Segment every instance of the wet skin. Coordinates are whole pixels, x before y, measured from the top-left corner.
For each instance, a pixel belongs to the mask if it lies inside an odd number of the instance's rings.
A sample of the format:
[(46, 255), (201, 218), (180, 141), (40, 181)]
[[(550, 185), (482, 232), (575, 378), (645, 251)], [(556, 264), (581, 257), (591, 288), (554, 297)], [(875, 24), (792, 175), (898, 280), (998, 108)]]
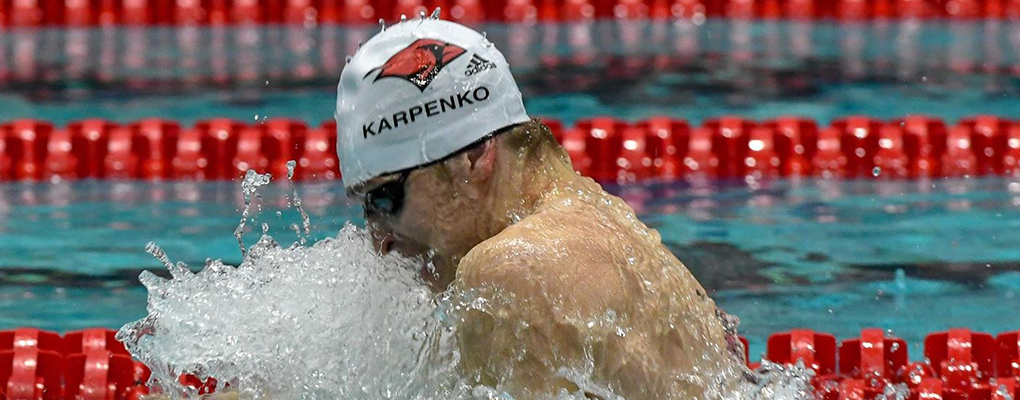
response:
[[(575, 173), (564, 152), (554, 143), (525, 150), (499, 136), (480, 147), (437, 165), (415, 170), (407, 178), (402, 210), (396, 215), (367, 214), (367, 221), (380, 252), (397, 251), (429, 262), (422, 275), (437, 291), (448, 290), (462, 296), (486, 299), (483, 306), (459, 314), (458, 330), (462, 368), (467, 379), (503, 390), (522, 400), (547, 398), (563, 390), (584, 392), (588, 398), (666, 399), (723, 398), (741, 382), (747, 370), (733, 353), (733, 336), (705, 291), (679, 260), (662, 245), (659, 234), (636, 219), (634, 211), (621, 200), (603, 191), (597, 183)], [(236, 392), (202, 396), (216, 400), (238, 399)], [(560, 373), (579, 370), (593, 385)], [(387, 176), (370, 181), (367, 187), (377, 186), (399, 177)], [(548, 135), (547, 129), (535, 123), (525, 127)], [(156, 394), (149, 399), (167, 398)]]
[[(458, 332), (465, 375), (480, 383), (506, 390), (518, 399), (543, 398), (563, 390), (585, 390), (592, 397), (600, 397), (600, 387), (584, 388), (559, 373), (561, 368), (588, 370), (593, 382), (629, 399), (722, 398), (724, 391), (747, 371), (732, 354), (733, 335), (728, 334), (713, 302), (681, 262), (662, 245), (659, 234), (636, 219), (633, 210), (620, 199), (603, 191), (597, 183), (574, 172), (564, 152), (555, 144), (525, 148), (501, 135), (479, 147), (442, 163), (413, 171), (406, 181), (403, 209), (396, 215), (366, 215), (380, 250), (426, 257), (431, 264), (427, 276), (435, 288), (487, 299), (484, 307), (461, 314)], [(397, 178), (388, 175), (368, 183), (367, 189)], [(521, 129), (535, 129), (538, 137), (549, 132), (535, 122)]]

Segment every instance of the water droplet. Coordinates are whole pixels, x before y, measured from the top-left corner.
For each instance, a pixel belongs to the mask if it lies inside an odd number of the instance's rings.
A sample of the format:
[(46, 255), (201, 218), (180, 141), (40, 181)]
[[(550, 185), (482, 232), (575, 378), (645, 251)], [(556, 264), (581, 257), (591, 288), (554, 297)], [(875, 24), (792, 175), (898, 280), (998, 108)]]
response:
[(256, 193), (258, 187), (268, 185), (271, 179), (271, 174), (260, 174), (253, 170), (248, 170), (242, 183), (242, 190), (245, 199), (240, 222), (234, 232), (235, 237), (237, 240), (241, 251), (242, 257), (246, 257), (246, 250), (243, 241), (243, 231), (250, 212), (251, 200), (252, 194)]
[(997, 389), (996, 390), (998, 397), (1005, 399), (1011, 399), (1011, 397), (1008, 388), (1003, 384), (999, 384)]
[(378, 22), (380, 25), (380, 32), (385, 32), (386, 28), (385, 20), (382, 18), (381, 17), (378, 21)]
[(146, 252), (150, 254), (159, 260), (168, 270), (172, 270), (173, 265), (168, 258), (163, 250), (155, 243), (150, 241), (146, 244), (145, 248)]
[(297, 164), (295, 160), (289, 160), (286, 164), (288, 174), (287, 176), (289, 181), (293, 179), (295, 169)]
[(880, 176), (882, 171), (881, 168), (876, 166), (873, 170), (872, 172), (873, 176), (877, 177)]
[(310, 236), (310, 218), (303, 208), (302, 205), (302, 201), (297, 191), (297, 186), (294, 185), (293, 178), (297, 163), (295, 160), (289, 160), (286, 164), (288, 172), (288, 180), (291, 181), (292, 191), (292, 201), (293, 205), (298, 211), (301, 217), (304, 236), (302, 235), (302, 231), (298, 229), (296, 224), (292, 225), (292, 227), (298, 235), (300, 244), (303, 245), (306, 243), (306, 239)]
[(610, 309), (605, 312), (604, 316), (605, 320), (609, 323), (614, 324), (616, 323), (617, 314), (616, 314), (615, 310), (611, 309)]
[(345, 59), (346, 63), (350, 63), (352, 59), (352, 56), (348, 55)]
[(440, 7), (436, 7), (432, 13), (431, 16), (432, 19), (437, 20), (440, 18), (440, 14), (441, 10)]
[(400, 19), (401, 22), (406, 22), (407, 18), (405, 14), (401, 14)]
[(426, 19), (426, 12), (423, 10), (419, 12), (419, 16), (422, 20)]

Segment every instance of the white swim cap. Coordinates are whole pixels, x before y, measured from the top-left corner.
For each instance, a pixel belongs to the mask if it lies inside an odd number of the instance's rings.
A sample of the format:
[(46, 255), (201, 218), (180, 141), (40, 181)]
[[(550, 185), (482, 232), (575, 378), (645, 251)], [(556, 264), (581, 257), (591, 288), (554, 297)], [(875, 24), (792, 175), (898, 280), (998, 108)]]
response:
[(521, 96), (504, 57), (483, 35), (461, 24), (430, 18), (414, 18), (385, 29), (365, 43), (344, 68), (339, 83), (336, 113), (338, 136), (337, 148), (343, 182), (348, 189), (379, 176), (426, 164), (446, 157), (505, 127), (528, 121)]

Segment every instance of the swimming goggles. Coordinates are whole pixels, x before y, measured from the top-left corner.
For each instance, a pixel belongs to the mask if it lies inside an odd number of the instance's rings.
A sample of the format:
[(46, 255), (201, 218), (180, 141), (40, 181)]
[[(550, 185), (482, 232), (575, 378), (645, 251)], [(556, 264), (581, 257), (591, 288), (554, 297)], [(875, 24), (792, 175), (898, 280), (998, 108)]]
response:
[(363, 206), (367, 215), (376, 214), (389, 217), (394, 217), (398, 215), (403, 208), (405, 197), (405, 185), (411, 171), (409, 170), (400, 173), (398, 178), (382, 184), (365, 193)]

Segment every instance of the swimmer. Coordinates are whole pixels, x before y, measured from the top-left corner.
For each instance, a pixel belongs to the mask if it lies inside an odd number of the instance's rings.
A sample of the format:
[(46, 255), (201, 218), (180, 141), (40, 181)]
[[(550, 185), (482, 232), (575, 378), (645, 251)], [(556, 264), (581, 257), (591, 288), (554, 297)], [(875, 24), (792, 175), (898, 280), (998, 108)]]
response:
[[(363, 204), (367, 223), (380, 252), (394, 251), (428, 261), (422, 277), (437, 290), (485, 299), (485, 304), (456, 316), (461, 369), (469, 381), (505, 391), (518, 400), (549, 398), (564, 391), (604, 399), (725, 399), (727, 389), (742, 380), (745, 373), (733, 324), (716, 306), (685, 266), (662, 245), (659, 234), (639, 221), (630, 207), (588, 178), (578, 175), (547, 127), (526, 115), (521, 95), (501, 53), (480, 34), (462, 25), (431, 18), (414, 19), (390, 27), (366, 42), (343, 70), (337, 92), (338, 150), (343, 181), (348, 194)], [(205, 397), (225, 400), (238, 398), (235, 391)]]
[[(545, 398), (563, 391), (584, 392), (589, 398), (666, 399), (723, 398), (723, 389), (743, 377), (744, 370), (733, 325), (681, 262), (662, 245), (659, 234), (639, 221), (631, 208), (620, 199), (605, 192), (594, 180), (576, 174), (568, 157), (546, 126), (526, 114), (520, 93), (502, 54), (482, 35), (456, 23), (421, 17), (389, 27), (363, 45), (342, 71), (337, 97), (338, 151), (344, 184), (349, 196), (363, 204), (367, 223), (381, 252), (395, 251), (430, 261), (423, 275), (434, 288), (488, 299), (485, 307), (462, 314), (457, 331), (464, 374), (477, 383), (499, 388), (519, 400)], [(592, 387), (562, 373), (571, 370), (587, 370)]]

